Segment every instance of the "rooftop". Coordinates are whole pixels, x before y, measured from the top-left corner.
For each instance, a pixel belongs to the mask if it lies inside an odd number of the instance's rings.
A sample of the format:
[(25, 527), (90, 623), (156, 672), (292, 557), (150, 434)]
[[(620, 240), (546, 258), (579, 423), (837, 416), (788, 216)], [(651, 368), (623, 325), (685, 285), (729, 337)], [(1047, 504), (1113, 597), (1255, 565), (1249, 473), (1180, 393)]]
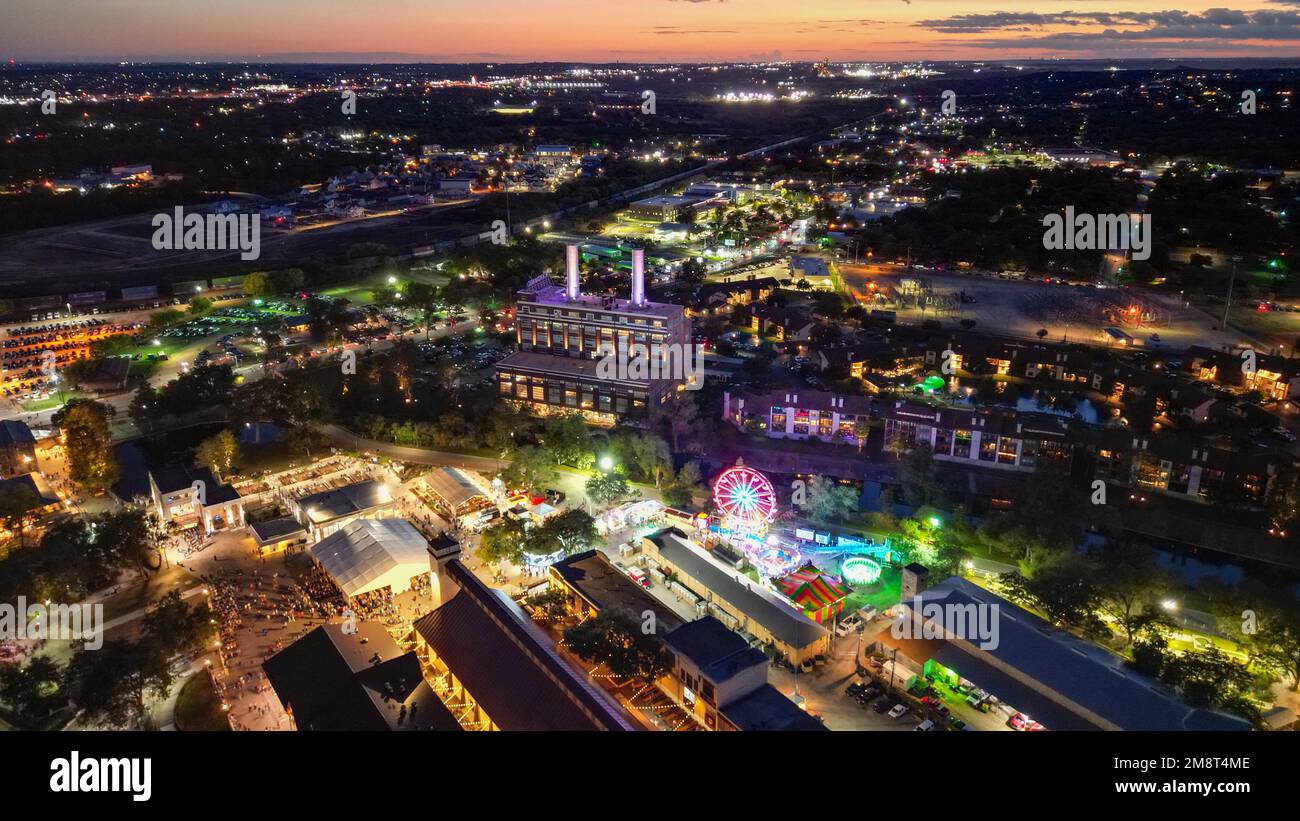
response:
[(355, 520), (311, 547), (311, 555), (331, 577), (347, 597), (351, 597), (407, 581), (413, 577), (430, 571), (427, 541), (413, 525), (403, 519)]
[(664, 632), (677, 630), (684, 623), (677, 615), (611, 563), (602, 552), (591, 550), (570, 556), (552, 564), (550, 569), (599, 611), (609, 607), (624, 609), (637, 615), (650, 610), (655, 615), (656, 629)]
[(415, 653), (403, 653), (381, 624), (359, 623), (355, 632), (346, 632), (343, 624), (326, 624), (315, 629), (262, 663), (268, 679), (286, 710), (290, 711), (299, 730), (352, 731), (394, 730), (461, 730), (460, 726), (425, 682)]
[[(1250, 724), (1239, 718), (1209, 710), (1190, 707), (1164, 691), (1159, 683), (1129, 670), (1121, 658), (1055, 628), (1037, 616), (961, 577), (951, 577), (920, 594), (921, 603), (935, 602), (964, 606), (997, 605), (998, 643), (994, 649), (974, 651), (953, 641), (943, 641), (935, 658), (977, 684), (996, 693), (997, 684), (979, 680), (989, 671), (969, 668), (971, 658), (1003, 671), (1039, 696), (1038, 701), (1049, 701), (1054, 705), (1043, 708), (1055, 712), (1067, 711), (1095, 728), (1129, 730), (1247, 730)], [(1047, 716), (1035, 716), (1051, 729), (1055, 729)], [(1052, 693), (1076, 706), (1064, 704), (1048, 694)], [(1014, 695), (1006, 699), (1016, 707)]]
[(501, 591), (489, 588), (458, 561), (449, 562), (446, 569), (461, 589), (446, 603), (417, 620), (414, 627), (492, 721), (503, 730), (630, 730), (634, 727), (617, 706), (559, 658), (553, 644), (520, 607)]
[(743, 731), (823, 731), (827, 729), (822, 723), (802, 709), (770, 684), (766, 684), (746, 695), (724, 706), (720, 710), (727, 720)]
[(34, 445), (35, 439), (29, 428), (24, 422), (17, 420), (0, 420), (0, 447), (7, 447), (13, 445)]
[(303, 497), (298, 500), (298, 504), (312, 522), (317, 524), (385, 505), (393, 501), (391, 494), (384, 484), (376, 480), (368, 480), (329, 490)]
[(762, 650), (751, 646), (745, 639), (712, 616), (706, 616), (674, 629), (665, 636), (664, 640), (672, 649), (691, 660), (707, 678), (716, 684), (723, 683), (743, 671), (760, 665), (766, 668), (768, 661)]
[(668, 528), (645, 537), (657, 546), (664, 559), (694, 579), (764, 628), (776, 638), (790, 647), (803, 648), (822, 639), (828, 634), (825, 629), (771, 594), (747, 583), (743, 584), (687, 540), (679, 530)]

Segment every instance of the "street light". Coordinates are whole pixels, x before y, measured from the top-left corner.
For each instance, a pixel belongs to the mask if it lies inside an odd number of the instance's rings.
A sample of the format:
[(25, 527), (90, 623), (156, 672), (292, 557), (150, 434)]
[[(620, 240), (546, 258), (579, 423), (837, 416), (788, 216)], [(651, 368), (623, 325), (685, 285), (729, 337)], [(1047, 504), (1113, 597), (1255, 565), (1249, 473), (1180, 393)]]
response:
[(614, 460), (608, 455), (603, 455), (599, 457), (597, 464), (600, 470), (603, 472), (607, 473), (613, 470), (614, 466)]

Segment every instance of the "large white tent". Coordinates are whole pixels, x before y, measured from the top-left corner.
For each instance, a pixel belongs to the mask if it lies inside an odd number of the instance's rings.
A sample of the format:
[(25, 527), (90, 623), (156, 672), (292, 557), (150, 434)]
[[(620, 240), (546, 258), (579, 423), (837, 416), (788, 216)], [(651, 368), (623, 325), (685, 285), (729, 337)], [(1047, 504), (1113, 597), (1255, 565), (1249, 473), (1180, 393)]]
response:
[(356, 520), (311, 547), (311, 555), (349, 598), (388, 587), (395, 596), (409, 589), (411, 578), (431, 570), (427, 540), (407, 521), (400, 519)]

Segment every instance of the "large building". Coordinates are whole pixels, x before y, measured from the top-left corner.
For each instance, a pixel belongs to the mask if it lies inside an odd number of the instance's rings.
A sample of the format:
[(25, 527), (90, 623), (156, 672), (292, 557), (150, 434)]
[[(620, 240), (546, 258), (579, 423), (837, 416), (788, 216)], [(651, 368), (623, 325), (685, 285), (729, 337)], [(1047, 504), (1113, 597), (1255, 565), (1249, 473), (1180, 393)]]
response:
[(708, 729), (740, 731), (781, 731), (826, 730), (825, 726), (767, 682), (769, 660), (765, 654), (714, 617), (706, 616), (678, 628), (665, 636), (664, 643), (674, 655), (674, 672), (661, 684), (677, 702)]
[(428, 559), (428, 543), (415, 527), (403, 519), (358, 519), (311, 546), (310, 554), (318, 566), (324, 570), (347, 598), (387, 589), (393, 596), (411, 589), (413, 578), (427, 577), (430, 570)]
[(230, 484), (221, 482), (209, 469), (176, 465), (149, 470), (148, 478), (151, 499), (156, 514), (161, 522), (186, 527), (197, 525), (210, 534), (218, 530), (243, 527), (246, 522), (243, 501), (237, 490)]
[(826, 392), (807, 390), (785, 391), (762, 394), (724, 392), (722, 414), (724, 419), (740, 429), (756, 429), (765, 432), (769, 438), (816, 439), (826, 442), (859, 444), (859, 437), (865, 441), (873, 400), (862, 396), (841, 396)]
[(30, 472), (36, 468), (35, 439), (31, 431), (25, 423), (17, 420), (0, 420), (0, 477), (7, 477)]
[(342, 624), (328, 624), (318, 627), (263, 662), (267, 678), (297, 731), (410, 731), (414, 730), (457, 731), (463, 729), (425, 682), (416, 653), (403, 653), (381, 624), (359, 623), (353, 630)]
[[(1120, 656), (1058, 630), (1022, 608), (963, 578), (952, 577), (911, 598), (905, 596), (901, 605), (912, 622), (910, 631), (887, 629), (878, 634), (884, 650), (901, 665), (921, 674), (939, 664), (945, 677), (957, 677), (997, 697), (999, 701), (1034, 719), (1050, 730), (1250, 730), (1245, 720), (1210, 710), (1187, 706), (1163, 690), (1158, 683), (1131, 671)], [(950, 628), (959, 623), (950, 613), (961, 613), (964, 624), (981, 623), (989, 639), (957, 636)]]
[(416, 648), (436, 691), (467, 730), (633, 730), (632, 719), (611, 698), (560, 658), (553, 644), (518, 605), (498, 589), (489, 588), (459, 561), (460, 546), (453, 538), (443, 538), (430, 545), (433, 609), (414, 623)]
[(1076, 445), (1069, 422), (1064, 418), (1048, 414), (1024, 413), (1001, 409), (969, 409), (950, 407), (933, 407), (899, 400), (885, 412), (884, 440), (886, 447), (898, 451), (908, 451), (920, 444), (929, 445), (936, 460), (1029, 471), (1045, 460), (1061, 460), (1068, 464)]
[(396, 510), (396, 502), (390, 490), (383, 482), (376, 480), (367, 480), (297, 498), (286, 498), (286, 505), (293, 515), (306, 529), (312, 541), (318, 541), (336, 532), (357, 519), (372, 519), (385, 518)]
[(615, 352), (629, 353), (639, 349), (688, 352), (691, 340), (689, 320), (681, 306), (647, 301), (645, 294), (644, 251), (634, 250), (631, 299), (582, 295), (579, 287), (578, 246), (567, 246), (566, 286), (557, 286), (545, 275), (533, 278), (519, 293), (516, 305), (516, 329), (519, 351), (496, 365), (501, 394), (517, 404), (526, 405), (539, 414), (579, 413), (595, 424), (612, 425), (624, 415), (644, 413), (648, 405), (664, 403), (683, 380), (666, 378), (643, 378), (623, 367), (602, 372), (598, 360)]
[(569, 612), (587, 619), (606, 609), (621, 609), (632, 614), (643, 624), (653, 624), (653, 632), (674, 656), (672, 672), (658, 680), (657, 685), (703, 727), (713, 730), (822, 730), (824, 726), (767, 683), (767, 673), (770, 663), (767, 654), (717, 619), (707, 615), (687, 623), (613, 564), (602, 552), (592, 550), (573, 555), (551, 565), (547, 572), (553, 588), (564, 591)]
[(653, 568), (661, 573), (670, 572), (675, 584), (691, 595), (709, 612), (729, 627), (747, 634), (794, 664), (803, 664), (829, 651), (829, 631), (797, 610), (789, 601), (724, 567), (687, 539), (681, 531), (670, 528), (645, 536), (642, 550)]

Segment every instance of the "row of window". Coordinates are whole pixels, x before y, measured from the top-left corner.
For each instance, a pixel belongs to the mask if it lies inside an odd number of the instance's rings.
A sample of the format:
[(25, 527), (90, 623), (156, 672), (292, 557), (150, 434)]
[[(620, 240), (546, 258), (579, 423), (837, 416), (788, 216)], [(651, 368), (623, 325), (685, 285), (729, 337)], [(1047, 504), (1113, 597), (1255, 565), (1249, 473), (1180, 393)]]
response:
[(543, 377), (519, 376), (513, 379), (510, 373), (500, 373), (499, 389), (501, 394), (518, 400), (588, 411), (622, 414), (631, 409), (641, 409), (645, 403), (645, 396), (632, 393), (611, 392), (607, 389), (598, 389), (593, 386), (562, 380), (549, 380)]

